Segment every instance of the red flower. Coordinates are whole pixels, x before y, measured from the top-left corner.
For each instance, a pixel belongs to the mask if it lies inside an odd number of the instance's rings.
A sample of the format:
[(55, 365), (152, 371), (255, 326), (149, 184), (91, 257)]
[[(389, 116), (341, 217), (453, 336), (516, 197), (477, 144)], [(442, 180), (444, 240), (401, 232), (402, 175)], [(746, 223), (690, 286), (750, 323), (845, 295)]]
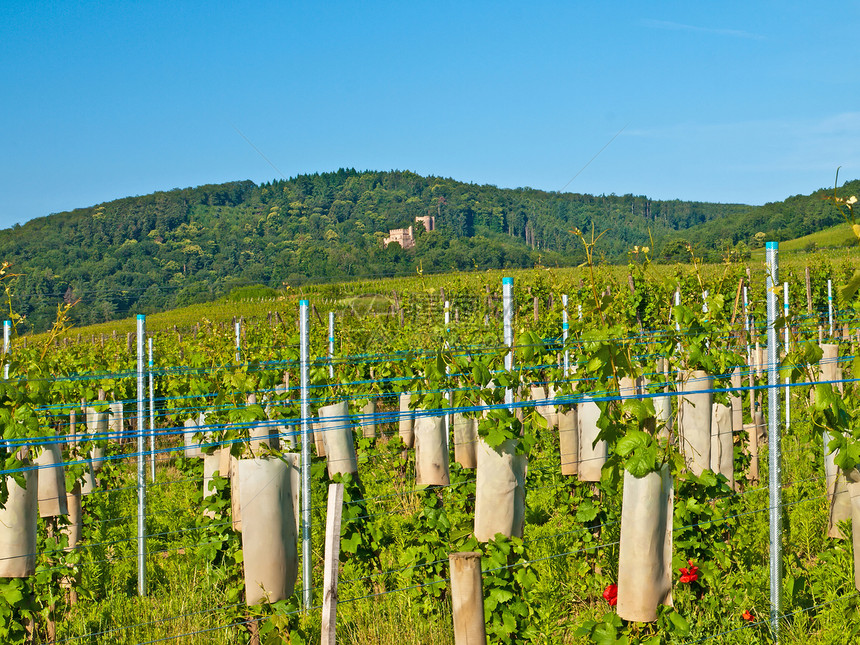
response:
[(748, 610), (745, 610), (742, 615), (742, 617), (744, 620), (752, 622), (756, 620), (754, 615)]
[(603, 593), (603, 598), (607, 601), (610, 606), (617, 606), (617, 600), (618, 588), (616, 584), (609, 584), (605, 589)]
[(689, 567), (683, 567), (679, 568), (680, 573), (682, 574), (680, 578), (680, 583), (689, 583), (697, 581), (698, 577), (698, 572), (699, 568), (693, 565), (692, 560), (688, 560)]

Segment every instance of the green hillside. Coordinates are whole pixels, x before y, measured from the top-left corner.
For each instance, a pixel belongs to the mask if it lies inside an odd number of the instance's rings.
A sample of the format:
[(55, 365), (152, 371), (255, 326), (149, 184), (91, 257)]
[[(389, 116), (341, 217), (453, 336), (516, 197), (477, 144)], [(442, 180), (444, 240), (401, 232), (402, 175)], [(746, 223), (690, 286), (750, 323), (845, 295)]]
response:
[[(375, 172), (342, 169), (332, 173), (306, 175), (260, 185), (247, 181), (187, 188), (127, 198), (36, 219), (0, 232), (0, 259), (11, 262), (18, 278), (15, 309), (26, 314), (25, 330), (43, 331), (53, 322), (58, 302), (81, 300), (72, 312), (75, 324), (88, 324), (213, 300), (242, 285), (259, 284), (278, 289), (313, 283), (457, 271), (579, 265), (584, 251), (572, 230), (603, 232), (597, 252), (607, 262), (625, 262), (633, 245), (651, 245), (658, 260), (688, 261), (687, 242), (692, 242), (706, 259), (719, 260), (730, 248), (744, 255), (767, 239), (788, 241), (837, 224), (841, 215), (825, 200), (826, 190), (759, 207), (731, 204), (652, 200), (644, 196), (559, 193), (524, 188), (504, 189), (401, 171)], [(382, 243), (391, 228), (414, 227), (416, 244), (411, 250)], [(437, 230), (425, 231), (415, 217), (434, 215)], [(860, 180), (840, 188), (843, 194), (860, 193)]]
[[(13, 262), (13, 269), (22, 275), (16, 288), (19, 298), (15, 308), (25, 313), (29, 329), (42, 332), (54, 318), (58, 301), (81, 299), (72, 314), (79, 325), (211, 300), (242, 284), (297, 285), (309, 282), (406, 275), (446, 271), (578, 264), (582, 259), (581, 243), (571, 233), (572, 228), (606, 230), (599, 250), (610, 260), (623, 260), (630, 246), (649, 244), (649, 233), (659, 240), (674, 231), (748, 210), (746, 206), (674, 201), (655, 201), (641, 196), (600, 196), (552, 193), (530, 189), (506, 189), (405, 172), (360, 172), (342, 169), (333, 173), (309, 175), (258, 185), (248, 181), (181, 189), (124, 199), (40, 218), (0, 233), (0, 258)], [(435, 215), (438, 229), (428, 233), (416, 227), (417, 247), (407, 250), (382, 243), (390, 229), (414, 225), (416, 216)]]
[[(825, 198), (833, 195), (833, 187), (818, 190), (809, 195), (795, 195), (781, 202), (769, 203), (759, 207), (751, 207), (744, 211), (729, 213), (724, 219), (709, 221), (692, 227), (674, 236), (692, 242), (703, 249), (719, 251), (740, 245), (755, 247), (765, 240), (781, 242), (780, 247), (785, 250), (801, 250), (813, 242), (821, 246), (841, 246), (845, 240), (839, 232), (838, 225), (844, 223), (843, 215)], [(853, 180), (842, 185), (836, 192), (841, 197), (860, 194), (860, 180)], [(805, 236), (820, 233), (824, 236), (805, 240)], [(831, 234), (822, 232), (836, 226)], [(804, 241), (788, 242), (803, 237)]]
[(780, 250), (789, 252), (813, 250), (817, 248), (830, 248), (852, 246), (857, 245), (858, 241), (851, 228), (850, 224), (845, 222), (836, 225), (814, 233), (780, 243)]

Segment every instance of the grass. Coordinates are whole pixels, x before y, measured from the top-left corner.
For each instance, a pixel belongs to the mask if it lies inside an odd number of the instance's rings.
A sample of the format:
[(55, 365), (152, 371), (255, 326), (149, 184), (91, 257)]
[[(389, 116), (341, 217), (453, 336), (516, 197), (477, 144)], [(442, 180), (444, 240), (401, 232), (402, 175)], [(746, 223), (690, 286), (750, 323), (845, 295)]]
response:
[[(245, 627), (237, 624), (249, 616), (240, 599), (234, 608), (229, 575), (195, 556), (195, 534), (175, 533), (198, 526), (199, 462), (173, 459), (159, 466), (159, 486), (149, 488), (149, 532), (165, 535), (151, 539), (150, 550), (159, 551), (148, 559), (149, 597), (137, 599), (134, 573), (135, 493), (128, 489), (91, 496), (86, 505), (91, 540), (107, 544), (90, 550), (83, 570), (82, 599), (58, 624), (59, 642), (106, 643), (172, 642), (191, 643), (237, 643), (249, 638)], [(603, 587), (614, 578), (621, 494), (606, 497), (606, 491), (562, 477), (556, 471), (558, 445), (547, 433), (534, 449), (529, 470), (526, 538), (540, 583), (529, 594), (539, 613), (536, 617), (544, 643), (582, 643), (575, 631), (587, 620), (599, 620), (608, 609), (600, 597)], [(858, 629), (860, 618), (851, 602), (853, 575), (851, 542), (824, 538), (828, 508), (821, 486), (821, 447), (808, 435), (801, 407), (796, 399), (795, 430), (784, 437), (786, 612), (798, 612), (785, 622), (782, 642), (792, 645), (845, 642), (846, 629)], [(732, 631), (745, 625), (739, 615), (747, 608), (760, 618), (767, 618), (768, 539), (767, 451), (761, 451), (761, 483), (746, 483), (723, 511), (735, 520), (732, 529), (706, 524), (701, 527), (707, 540), (726, 539), (714, 552), (716, 573), (703, 584), (703, 598), (675, 582), (675, 608), (692, 623), (690, 637), (669, 638), (674, 644), (703, 640), (724, 645), (767, 641), (763, 627)], [(454, 642), (448, 600), (440, 600), (430, 615), (416, 612), (421, 596), (401, 591), (368, 597), (374, 591), (348, 581), (355, 577), (348, 560), (342, 566), (338, 629), (338, 642), (360, 645), (449, 645)], [(403, 566), (398, 553), (408, 548), (420, 505), (408, 485), (412, 468), (397, 476), (399, 455), (380, 442), (368, 448), (362, 469), (368, 499), (381, 498), (370, 513), (386, 513), (378, 519), (380, 528), (395, 538), (381, 562), (386, 570)], [(319, 609), (306, 616), (274, 623), (284, 638), (290, 629), (299, 629), (308, 642), (319, 640)], [(320, 564), (325, 484), (320, 480), (314, 489), (315, 561)], [(585, 530), (576, 510), (589, 497), (600, 504), (599, 527)], [(122, 462), (110, 476), (111, 486), (120, 489), (133, 483), (133, 463)], [(407, 584), (395, 576), (388, 581), (387, 589), (397, 589)], [(407, 494), (385, 501), (392, 491)]]
[[(199, 520), (201, 464), (173, 457), (159, 469), (159, 486), (149, 488), (150, 557), (148, 561), (149, 597), (136, 598), (135, 559), (136, 504), (132, 488), (91, 496), (86, 503), (88, 541), (95, 546), (84, 550), (82, 600), (61, 617), (58, 627), (59, 641), (89, 643), (136, 643), (140, 642), (231, 643), (247, 641), (248, 631), (239, 623), (251, 616), (236, 593), (241, 563), (213, 564), (196, 553), (204, 536), (213, 537), (212, 526)], [(592, 485), (559, 475), (557, 435), (543, 432), (531, 456), (527, 484), (528, 518), (525, 535), (531, 567), (539, 578), (534, 588), (524, 592), (542, 643), (585, 643), (575, 632), (588, 620), (600, 621), (609, 610), (600, 593), (616, 574), (620, 489), (605, 484)], [(345, 643), (418, 644), (447, 645), (453, 642), (449, 600), (414, 589), (415, 581), (398, 572), (413, 563), (414, 550), (427, 540), (443, 551), (460, 545), (448, 533), (429, 531), (419, 516), (429, 493), (413, 491), (411, 460), (403, 461), (396, 444), (379, 440), (359, 449), (360, 467), (372, 524), (387, 541), (380, 555), (380, 587), (354, 581), (362, 575), (348, 556), (343, 565), (338, 639)], [(851, 540), (828, 540), (822, 535), (828, 511), (823, 489), (821, 439), (808, 431), (808, 411), (800, 403), (801, 390), (795, 398), (793, 429), (784, 439), (786, 611), (794, 614), (785, 620), (784, 644), (839, 643), (860, 628), (860, 615), (854, 602)], [(751, 609), (761, 620), (768, 613), (767, 453), (762, 451), (761, 483), (745, 482), (736, 496), (722, 486), (718, 494), (729, 500), (722, 505), (717, 497), (696, 503), (702, 521), (676, 544), (678, 558), (694, 557), (713, 568), (700, 592), (676, 583), (675, 608), (692, 623), (690, 636), (668, 636), (669, 642), (749, 643), (767, 641), (764, 627), (743, 629), (742, 611)], [(395, 298), (384, 294), (397, 290), (402, 300), (410, 288), (417, 294), (474, 294), (479, 276), (434, 276), (321, 288), (315, 299), (323, 315), (327, 307), (369, 314), (386, 310)], [(297, 296), (240, 303), (211, 303), (148, 317), (149, 329), (184, 329), (205, 318), (226, 324), (240, 310), (247, 320), (265, 318), (269, 311), (289, 312), (292, 326)], [(319, 609), (295, 618), (284, 617), (285, 607), (261, 610), (275, 634), (301, 633), (308, 642), (319, 640)], [(313, 487), (315, 582), (321, 577), (326, 478), (318, 473)], [(469, 493), (440, 491), (451, 525), (469, 527)], [(104, 478), (104, 487), (120, 489), (133, 485), (134, 463), (128, 458)], [(553, 286), (576, 279), (573, 270), (515, 272), (518, 281), (550, 276)], [(80, 331), (82, 335), (133, 331), (133, 321)], [(581, 517), (589, 503), (595, 507), (595, 516)], [(502, 271), (489, 277), (498, 285)], [(376, 351), (388, 346), (377, 339)]]
[(850, 223), (842, 223), (832, 227), (789, 241), (780, 242), (780, 251), (793, 252), (808, 250), (815, 247), (822, 248), (839, 248), (857, 245), (857, 239), (853, 232)]

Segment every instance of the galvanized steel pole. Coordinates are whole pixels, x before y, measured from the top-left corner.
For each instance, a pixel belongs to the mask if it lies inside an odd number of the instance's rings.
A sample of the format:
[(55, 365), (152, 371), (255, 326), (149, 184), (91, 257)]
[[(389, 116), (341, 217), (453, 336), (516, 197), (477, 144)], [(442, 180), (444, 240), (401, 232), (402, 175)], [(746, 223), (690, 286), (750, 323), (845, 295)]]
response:
[[(450, 411), (452, 400), (452, 390), (447, 390), (445, 397), (448, 403), (449, 411), (444, 417), (444, 430), (446, 453), (449, 449), (452, 420)], [(450, 331), (450, 303), (447, 299), (444, 303), (444, 320), (446, 337)], [(450, 373), (450, 367), (446, 364), (445, 368), (446, 376)], [(450, 346), (446, 338), (444, 347), (449, 350)]]
[[(3, 351), (5, 357), (10, 352), (11, 335), (11, 320), (4, 320), (3, 325)], [(9, 379), (9, 365), (7, 361), (4, 366), (4, 379)]]
[(146, 595), (146, 574), (145, 570), (146, 560), (145, 501), (146, 492), (145, 451), (145, 384), (144, 351), (146, 330), (145, 315), (137, 314), (137, 438), (138, 465), (137, 472), (138, 502), (138, 593), (141, 597)]
[(329, 369), (329, 376), (332, 380), (334, 377), (334, 369), (333, 365), (335, 346), (335, 336), (334, 332), (335, 328), (335, 321), (334, 312), (329, 312), (328, 327), (328, 347)]
[(310, 434), (309, 430), (310, 420), (309, 385), (309, 300), (301, 300), (299, 307), (300, 345), (300, 394), (301, 416), (301, 490), (303, 571), (302, 575), (303, 587), (303, 604), (306, 612), (310, 610), (312, 603), (312, 571), (311, 548), (310, 449)]
[[(783, 282), (783, 290), (784, 300), (783, 309), (784, 325), (784, 350), (787, 356), (789, 350), (790, 344), (789, 325), (788, 321), (789, 317), (789, 290), (787, 282)], [(785, 376), (785, 429), (787, 433), (790, 426), (791, 407), (790, 400), (790, 371)]]
[(241, 332), (241, 322), (237, 320), (235, 323), (235, 339), (236, 357), (236, 361), (239, 362), (241, 361), (241, 344), (240, 340)]
[(829, 334), (830, 339), (832, 339), (834, 334), (834, 324), (833, 305), (832, 284), (832, 280), (828, 279), (827, 283), (828, 299), (828, 312)]
[(151, 478), (154, 483), (156, 475), (155, 430), (154, 395), (153, 355), (153, 340), (150, 336), (148, 339), (148, 356), (149, 378), (149, 419), (150, 441), (150, 450)]
[(567, 347), (567, 343), (569, 335), (569, 327), (567, 306), (568, 304), (568, 298), (567, 294), (563, 294), (562, 297), (563, 310), (562, 315), (562, 331), (563, 335), (564, 357), (563, 369), (565, 377), (569, 375), (569, 348)]
[(778, 310), (776, 288), (778, 281), (778, 242), (767, 242), (766, 247), (766, 288), (768, 371), (768, 415), (770, 538), (770, 619), (774, 640), (779, 643), (779, 622), (782, 612), (782, 555), (781, 540), (782, 528), (780, 430), (779, 418), (778, 339), (775, 323)]
[[(513, 283), (513, 277), (503, 277), (502, 283), (503, 287), (503, 311), (504, 333), (504, 343), (510, 349), (505, 358), (505, 368), (509, 371), (513, 371), (513, 331), (512, 327), (513, 309), (513, 297), (512, 293)], [(505, 403), (513, 413), (513, 389), (509, 387), (505, 392)]]
[(743, 286), (743, 300), (744, 324), (746, 335), (747, 366), (751, 368), (752, 363), (751, 336), (751, 330), (750, 319), (748, 311), (748, 294), (747, 287)]

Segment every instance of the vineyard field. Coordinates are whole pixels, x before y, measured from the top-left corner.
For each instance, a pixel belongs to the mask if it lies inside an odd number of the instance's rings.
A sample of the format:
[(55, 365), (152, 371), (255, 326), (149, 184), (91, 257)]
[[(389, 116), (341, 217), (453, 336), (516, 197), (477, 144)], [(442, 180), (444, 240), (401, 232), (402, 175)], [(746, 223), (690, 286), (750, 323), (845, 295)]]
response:
[[(78, 330), (59, 323), (49, 335), (11, 337), (0, 394), (3, 419), (0, 555), (0, 637), (8, 643), (306, 643), (322, 639), (327, 500), (334, 482), (343, 489), (336, 636), (342, 643), (453, 644), (455, 601), (448, 561), (452, 552), (480, 554), (485, 637), (493, 643), (769, 643), (778, 629), (780, 643), (851, 643), (860, 633), (860, 563), (855, 564), (853, 535), (860, 535), (859, 298), (849, 287), (854, 251), (787, 256), (770, 292), (763, 262), (652, 266), (645, 249), (634, 249), (627, 267), (602, 267), (594, 260), (579, 268), (438, 275), (307, 287), (266, 300), (216, 303)], [(771, 530), (779, 516), (779, 616), (772, 615)], [(777, 297), (777, 361), (768, 361), (767, 296)], [(783, 279), (788, 287), (788, 315), (783, 315)]]

